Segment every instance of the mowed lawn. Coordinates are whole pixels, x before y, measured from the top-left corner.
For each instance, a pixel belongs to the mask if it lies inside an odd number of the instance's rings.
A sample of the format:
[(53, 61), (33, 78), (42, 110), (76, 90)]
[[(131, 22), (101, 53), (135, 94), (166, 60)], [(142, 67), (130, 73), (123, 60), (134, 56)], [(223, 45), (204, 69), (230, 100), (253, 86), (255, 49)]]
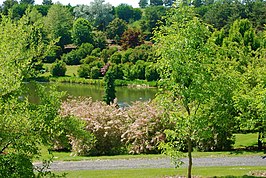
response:
[[(89, 170), (71, 171), (57, 172), (58, 174), (67, 173), (66, 177), (69, 178), (154, 178), (175, 178), (181, 176), (186, 176), (187, 172), (186, 168), (181, 168), (174, 169), (172, 168), (144, 169), (132, 169), (110, 170)], [(232, 167), (194, 167), (192, 172), (194, 176), (201, 177), (246, 177), (256, 177), (256, 175), (266, 175), (266, 167), (250, 166), (234, 166)], [(106, 156), (99, 157), (71, 156), (69, 152), (59, 152), (61, 153), (54, 152), (55, 160), (73, 160), (77, 161), (82, 160), (88, 160), (111, 159), (120, 159), (149, 158), (153, 159), (165, 157), (165, 155), (128, 155)], [(245, 156), (256, 155), (260, 156), (264, 155), (264, 152), (250, 151), (226, 151), (224, 152), (193, 152), (193, 157), (213, 157), (236, 156)], [(241, 148), (253, 146), (257, 143), (257, 136), (256, 132), (251, 134), (235, 134), (236, 144), (235, 142), (234, 148)]]
[[(67, 178), (173, 178), (174, 176), (178, 177), (182, 176), (186, 176), (187, 172), (187, 168), (161, 168), (159, 169), (135, 169), (113, 170), (89, 170), (73, 171), (69, 171), (65, 172)], [(255, 175), (260, 175), (266, 172), (265, 167), (236, 167), (193, 167), (192, 175), (199, 177), (228, 177), (226, 178), (233, 177), (255, 177)]]
[[(66, 68), (67, 66), (66, 76), (71, 76), (69, 77), (78, 76), (78, 71), (77, 73), (79, 66), (80, 65), (67, 65)], [(49, 70), (42, 75), (45, 76), (49, 76), (51, 74), (50, 71), (50, 70), (52, 66), (53, 65), (49, 63), (45, 63), (44, 66), (45, 69), (47, 69)]]

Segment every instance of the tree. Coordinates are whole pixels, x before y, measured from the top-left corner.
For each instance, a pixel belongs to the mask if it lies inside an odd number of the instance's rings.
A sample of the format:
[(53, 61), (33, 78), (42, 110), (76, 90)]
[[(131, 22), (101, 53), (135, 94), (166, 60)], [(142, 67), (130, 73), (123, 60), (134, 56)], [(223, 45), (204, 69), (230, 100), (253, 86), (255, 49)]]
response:
[(123, 4), (123, 3), (121, 4), (116, 7), (115, 8), (115, 14), (117, 18), (124, 20), (127, 22), (129, 22), (131, 18), (132, 20), (134, 17), (134, 10), (132, 6), (127, 4)]
[(66, 70), (67, 70), (66, 66), (66, 62), (65, 64), (61, 59), (61, 61), (57, 61), (54, 63), (53, 64), (50, 70), (53, 77), (54, 76), (56, 77), (61, 76), (65, 76)]
[(152, 33), (155, 28), (159, 26), (159, 23), (158, 23), (166, 13), (166, 8), (162, 6), (153, 6), (145, 9), (145, 13), (142, 19), (141, 24), (141, 28), (143, 32), (145, 31), (151, 33)]
[[(191, 7), (181, 5), (177, 8), (173, 8), (169, 13), (166, 19), (166, 25), (160, 27), (160, 31), (155, 33), (155, 43), (157, 47), (157, 53), (160, 57), (159, 63), (163, 87), (162, 94), (158, 100), (166, 110), (165, 117), (175, 124), (175, 129), (170, 129), (165, 131), (167, 141), (161, 145), (163, 151), (170, 155), (171, 157), (176, 158), (178, 150), (187, 150), (189, 159), (188, 170), (188, 177), (191, 177), (192, 163), (192, 153), (193, 147), (200, 147), (206, 143), (211, 142), (221, 141), (221, 136), (226, 141), (232, 138), (232, 130), (234, 126), (234, 110), (230, 110), (233, 105), (233, 94), (226, 96), (230, 93), (234, 93), (239, 86), (239, 81), (238, 77), (242, 75), (236, 70), (233, 62), (228, 64), (228, 59), (224, 59), (221, 54), (214, 54), (218, 50), (212, 42), (214, 40), (209, 40), (211, 36), (211, 32), (209, 27), (198, 19)], [(230, 101), (224, 100), (224, 97), (228, 97)], [(180, 160), (176, 159), (174, 163), (179, 163)], [(212, 144), (209, 149), (216, 145)], [(221, 48), (219, 52), (224, 52)]]
[[(59, 117), (59, 110), (61, 103), (60, 99), (63, 93), (56, 92), (52, 88), (48, 90), (36, 84), (36, 91), (40, 101), (37, 103), (30, 103), (22, 80), (27, 76), (31, 69), (31, 61), (35, 58), (44, 58), (47, 53), (49, 44), (44, 43), (44, 40), (39, 32), (40, 27), (38, 23), (32, 23), (27, 13), (21, 19), (15, 22), (9, 17), (2, 16), (0, 27), (2, 29), (0, 45), (0, 60), (1, 66), (0, 71), (1, 75), (0, 80), (0, 170), (0, 177), (45, 177), (49, 176), (49, 172), (45, 173), (43, 168), (36, 168), (33, 164), (33, 158), (40, 156), (40, 146), (44, 145), (52, 147), (55, 143), (59, 143), (64, 140), (70, 141), (68, 136), (78, 139), (77, 135), (82, 135), (86, 137), (91, 138), (85, 131), (81, 123), (74, 118), (68, 117)], [(73, 134), (74, 129), (77, 133)]]
[(115, 98), (116, 98), (115, 91), (116, 93), (115, 89), (115, 85), (114, 82), (115, 82), (113, 70), (112, 72), (112, 69), (108, 69), (110, 65), (109, 63), (105, 65), (101, 70), (101, 71), (104, 76), (104, 81), (105, 89), (104, 96), (103, 100), (109, 105), (113, 103)]
[(163, 4), (163, 0), (150, 0), (150, 6), (162, 6)]
[(140, 0), (139, 3), (138, 3), (140, 8), (144, 8), (148, 6), (148, 0)]
[(79, 18), (74, 22), (72, 32), (72, 36), (73, 42), (77, 45), (81, 45), (83, 43), (89, 43), (93, 44), (93, 40), (92, 29), (91, 25), (88, 20), (87, 20), (83, 18)]
[(18, 4), (18, 1), (16, 0), (5, 0), (7, 1), (3, 1), (2, 10), (4, 15), (7, 15), (8, 14), (8, 10), (12, 8), (15, 4)]
[(33, 0), (20, 0), (20, 4), (30, 4), (32, 5), (36, 2)]
[(143, 39), (141, 31), (136, 29), (131, 29), (131, 28), (127, 30), (123, 33), (121, 40), (123, 50), (124, 49), (133, 48), (142, 44), (143, 44)]
[(43, 0), (42, 3), (42, 5), (53, 5), (53, 4), (52, 0)]
[(52, 5), (48, 12), (48, 13), (44, 20), (46, 32), (49, 34), (52, 39), (58, 39), (59, 37), (59, 40), (57, 44), (58, 45), (62, 48), (65, 46), (63, 45), (69, 44), (71, 41), (71, 34), (70, 29), (72, 28), (73, 24), (73, 18), (71, 14), (67, 8), (62, 5), (58, 4), (53, 4), (55, 5)]
[(95, 1), (91, 2), (89, 6), (85, 5), (81, 5), (74, 8), (73, 12), (76, 18), (77, 18), (81, 17), (86, 19), (93, 24), (93, 26), (97, 28), (99, 30), (105, 30), (106, 26), (113, 20), (113, 9), (111, 4), (109, 3), (105, 3), (104, 4), (105, 0), (93, 0)]
[(117, 18), (113, 20), (107, 27), (106, 34), (107, 32), (107, 37), (110, 39), (114, 39), (117, 43), (119, 42), (122, 35), (127, 29), (128, 28), (126, 22), (124, 20)]

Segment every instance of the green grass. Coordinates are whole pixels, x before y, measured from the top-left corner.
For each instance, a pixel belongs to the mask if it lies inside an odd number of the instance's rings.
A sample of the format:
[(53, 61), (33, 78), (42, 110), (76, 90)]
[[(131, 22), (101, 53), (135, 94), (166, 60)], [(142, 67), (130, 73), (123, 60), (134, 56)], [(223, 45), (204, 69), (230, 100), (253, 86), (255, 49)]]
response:
[[(78, 76), (77, 70), (78, 72), (79, 65), (67, 65), (66, 68), (67, 66), (66, 76), (75, 77), (73, 76)], [(47, 72), (42, 75), (46, 77), (49, 76), (50, 76), (50, 71), (52, 64), (46, 63), (44, 65), (45, 70), (47, 67), (48, 71)]]
[[(176, 168), (178, 169), (170, 168), (162, 168), (158, 169), (136, 169), (114, 170), (93, 170), (71, 171), (66, 171), (67, 175), (67, 178), (122, 178), (151, 178), (171, 176), (181, 175), (182, 176), (186, 176), (186, 168)], [(240, 177), (248, 175), (251, 176), (252, 173), (258, 172), (265, 171), (265, 167), (241, 167), (237, 166), (239, 167), (194, 167), (191, 174), (196, 175), (202, 177), (215, 177), (213, 176), (222, 177)]]
[(256, 133), (250, 133), (248, 134), (235, 134), (235, 138), (236, 138), (234, 146), (234, 148), (243, 148), (251, 146), (253, 146), (257, 145), (257, 140), (258, 134)]
[[(56, 161), (76, 161), (87, 160), (108, 159), (145, 159), (143, 158), (152, 159), (156, 159), (165, 157), (167, 156), (159, 154), (139, 155), (125, 155), (105, 156), (75, 156), (73, 155), (69, 152), (52, 152), (54, 157), (55, 162)], [(223, 157), (242, 156), (253, 156), (255, 155), (260, 156), (264, 155), (263, 151), (245, 151), (243, 150), (239, 151), (235, 150), (237, 151), (229, 151), (209, 152), (196, 152), (198, 151), (193, 152), (193, 157)], [(252, 146), (256, 143), (257, 134), (236, 134), (236, 144), (233, 146), (236, 148)], [(42, 159), (47, 159), (51, 157), (52, 156), (48, 154), (48, 152), (46, 148), (42, 148)], [(186, 155), (186, 153), (184, 153), (184, 158)]]

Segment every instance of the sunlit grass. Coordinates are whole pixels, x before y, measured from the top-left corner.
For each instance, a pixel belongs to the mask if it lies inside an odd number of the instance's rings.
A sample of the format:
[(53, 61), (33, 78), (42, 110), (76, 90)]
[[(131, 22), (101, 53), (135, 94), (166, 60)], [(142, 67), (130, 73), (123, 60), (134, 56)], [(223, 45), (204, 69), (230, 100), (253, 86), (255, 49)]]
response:
[[(134, 169), (112, 170), (92, 170), (70, 171), (66, 171), (67, 175), (67, 178), (85, 178), (89, 177), (90, 178), (154, 178), (174, 176), (186, 176), (187, 168), (176, 168), (178, 169), (170, 168), (161, 168), (157, 169)], [(192, 171), (192, 174), (200, 177), (234, 177), (251, 176), (252, 174), (253, 173), (258, 172), (265, 171), (265, 167), (251, 167), (253, 166), (245, 167), (241, 167), (237, 166), (239, 167), (194, 167)]]
[[(80, 65), (67, 65), (67, 67), (66, 76), (75, 77), (73, 76), (78, 76), (78, 71), (77, 73), (79, 66)], [(49, 70), (42, 75), (43, 76), (50, 76), (50, 71), (52, 64), (48, 63), (45, 63), (44, 66), (45, 69), (47, 69)]]

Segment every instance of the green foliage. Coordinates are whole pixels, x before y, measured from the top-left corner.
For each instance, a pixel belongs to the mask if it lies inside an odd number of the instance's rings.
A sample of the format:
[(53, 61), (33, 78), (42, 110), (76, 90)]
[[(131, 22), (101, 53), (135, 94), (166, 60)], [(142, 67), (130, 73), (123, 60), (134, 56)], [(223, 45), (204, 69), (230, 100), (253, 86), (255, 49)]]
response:
[(148, 81), (158, 81), (160, 78), (159, 71), (158, 73), (156, 64), (150, 63), (149, 62), (146, 66), (145, 71), (145, 79)]
[(128, 22), (131, 20), (133, 20), (134, 16), (134, 10), (132, 6), (127, 4), (121, 3), (123, 4), (121, 4), (116, 7), (115, 8), (115, 13), (116, 17), (125, 21)]
[(117, 18), (115, 18), (107, 27), (106, 34), (107, 32), (107, 37), (110, 39), (115, 39), (117, 44), (118, 42), (119, 44), (120, 39), (122, 35), (127, 29), (127, 25), (125, 21), (121, 19)]
[(153, 6), (162, 6), (163, 4), (163, 0), (150, 0), (150, 5)]
[(84, 64), (80, 65), (79, 70), (78, 68), (78, 73), (79, 77), (88, 78), (97, 79), (102, 76), (101, 72), (101, 68), (104, 66), (104, 62), (99, 60), (94, 60), (96, 61), (91, 62), (88, 64)]
[(100, 31), (97, 31), (93, 33), (93, 44), (95, 48), (100, 48), (101, 50), (106, 48), (107, 44), (107, 40), (106, 35), (104, 32)]
[(1, 154), (0, 155), (0, 177), (6, 177), (13, 178), (17, 177), (26, 178), (34, 178), (35, 176), (33, 169), (33, 165), (31, 161), (26, 155), (20, 154), (11, 154), (13, 153), (5, 155)]
[(121, 60), (122, 56), (120, 52), (116, 52), (110, 57), (110, 61), (111, 63), (120, 64), (121, 62)]
[(54, 63), (53, 64), (50, 70), (50, 71), (52, 75), (52, 76), (56, 77), (55, 76), (59, 77), (60, 76), (65, 76), (67, 68), (66, 67), (66, 63), (61, 60), (60, 60), (58, 61), (57, 61)]
[(62, 5), (58, 4), (54, 4), (49, 8), (47, 16), (44, 18), (45, 28), (46, 32), (49, 34), (52, 39), (58, 39), (59, 37), (59, 40), (57, 44), (58, 45), (62, 48), (65, 46), (63, 45), (69, 44), (71, 41), (71, 36), (70, 29), (72, 28), (73, 24), (73, 18), (71, 14), (67, 8)]
[(83, 18), (79, 18), (74, 22), (72, 30), (72, 36), (73, 42), (77, 45), (81, 45), (83, 43), (91, 43), (92, 45), (93, 41), (92, 32), (92, 28), (88, 20), (87, 20)]
[(115, 89), (115, 85), (114, 83), (115, 81), (114, 74), (112, 70), (108, 70), (105, 74), (104, 79), (104, 88), (105, 86), (103, 101), (107, 102), (105, 103), (109, 105), (113, 103), (114, 103), (114, 99), (116, 98), (115, 91), (116, 93)]
[(91, 54), (94, 49), (93, 45), (89, 43), (83, 43), (82, 45), (75, 50), (73, 50), (70, 52), (62, 55), (62, 58), (64, 62), (68, 65), (76, 65), (81, 63), (81, 59), (83, 59), (87, 56)]
[(148, 0), (140, 0), (138, 4), (139, 4), (139, 7), (144, 8), (148, 6)]
[(162, 20), (162, 17), (166, 15), (166, 8), (162, 6), (150, 6), (152, 7), (145, 8), (145, 12), (142, 18), (141, 23), (141, 29), (143, 32), (146, 31), (150, 33), (152, 33), (155, 28), (159, 26), (159, 25), (158, 21)]

